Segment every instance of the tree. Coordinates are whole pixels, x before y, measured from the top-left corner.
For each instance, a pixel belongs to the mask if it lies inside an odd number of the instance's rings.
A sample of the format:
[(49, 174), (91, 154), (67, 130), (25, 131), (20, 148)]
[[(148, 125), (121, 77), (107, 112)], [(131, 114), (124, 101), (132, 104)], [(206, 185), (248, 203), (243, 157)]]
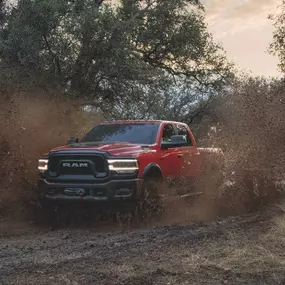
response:
[[(8, 9), (7, 5), (6, 0), (0, 0), (0, 47), (1, 47), (1, 43), (5, 38), (5, 26), (7, 18), (8, 10)], [(0, 50), (0, 56), (1, 54), (1, 49)]]
[(277, 55), (280, 61), (278, 65), (280, 70), (284, 73), (285, 71), (285, 21), (284, 23), (285, 17), (285, 0), (283, 0), (281, 5), (279, 7), (279, 13), (274, 15), (272, 13), (268, 18), (275, 22), (273, 22), (274, 29), (273, 36), (273, 40), (269, 47), (269, 53), (273, 55)]
[(4, 21), (5, 23), (6, 9), (6, 1), (4, 0), (0, 0), (0, 24), (1, 28), (2, 28)]
[(222, 48), (214, 43), (205, 23), (201, 4), (194, 0), (122, 0), (118, 6), (107, 4), (103, 1), (85, 0), (80, 1), (50, 0), (19, 0), (7, 18), (6, 35), (1, 41), (2, 59), (23, 66), (26, 70), (45, 72), (54, 76), (54, 80), (66, 94), (74, 98), (84, 98), (88, 104), (98, 107), (111, 114), (115, 112), (126, 117), (167, 116), (172, 113), (190, 122), (198, 110), (203, 110), (214, 94), (222, 88), (230, 74), (231, 66), (227, 61)]

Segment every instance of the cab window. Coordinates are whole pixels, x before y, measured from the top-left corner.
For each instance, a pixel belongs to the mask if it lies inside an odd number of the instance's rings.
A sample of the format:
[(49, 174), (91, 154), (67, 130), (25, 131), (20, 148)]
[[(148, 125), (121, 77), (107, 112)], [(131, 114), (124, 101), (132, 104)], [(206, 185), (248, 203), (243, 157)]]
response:
[(163, 130), (162, 137), (162, 141), (165, 142), (171, 142), (171, 136), (175, 135), (175, 130), (173, 126), (169, 124), (170, 125), (166, 125)]
[(177, 130), (177, 134), (180, 135), (184, 135), (186, 137), (187, 145), (188, 146), (193, 146), (193, 142), (192, 141), (189, 133), (187, 129), (184, 125), (176, 125)]

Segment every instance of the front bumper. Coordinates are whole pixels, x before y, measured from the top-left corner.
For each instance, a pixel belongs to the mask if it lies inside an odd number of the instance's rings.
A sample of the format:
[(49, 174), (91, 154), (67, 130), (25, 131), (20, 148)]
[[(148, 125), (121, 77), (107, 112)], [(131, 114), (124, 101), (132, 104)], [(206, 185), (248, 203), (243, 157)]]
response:
[(58, 183), (50, 182), (45, 179), (39, 179), (38, 186), (41, 198), (49, 200), (58, 201), (84, 201), (97, 202), (110, 201), (135, 200), (140, 196), (141, 192), (142, 184), (142, 179), (113, 180), (103, 183), (98, 184), (72, 183)]

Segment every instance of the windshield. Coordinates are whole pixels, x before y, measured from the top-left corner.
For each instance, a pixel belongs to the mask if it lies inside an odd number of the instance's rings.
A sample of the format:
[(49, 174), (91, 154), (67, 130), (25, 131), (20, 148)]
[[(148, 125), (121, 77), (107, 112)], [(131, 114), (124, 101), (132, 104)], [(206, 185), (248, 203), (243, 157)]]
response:
[(127, 142), (137, 144), (154, 144), (156, 139), (157, 131), (158, 133), (159, 123), (130, 123), (128, 124), (113, 124), (99, 125), (90, 130), (82, 139), (81, 142)]

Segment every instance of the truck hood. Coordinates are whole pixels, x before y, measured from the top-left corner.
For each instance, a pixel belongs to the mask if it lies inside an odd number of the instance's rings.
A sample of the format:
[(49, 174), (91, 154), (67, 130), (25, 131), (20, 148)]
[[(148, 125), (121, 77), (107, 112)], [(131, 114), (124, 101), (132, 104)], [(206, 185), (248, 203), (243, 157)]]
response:
[(62, 150), (96, 150), (108, 152), (110, 155), (119, 156), (137, 156), (141, 153), (149, 150), (149, 146), (129, 143), (119, 142), (111, 143), (97, 142), (99, 143), (96, 142), (92, 143), (74, 143), (76, 144), (67, 145), (55, 148), (50, 151), (50, 153), (55, 152)]

